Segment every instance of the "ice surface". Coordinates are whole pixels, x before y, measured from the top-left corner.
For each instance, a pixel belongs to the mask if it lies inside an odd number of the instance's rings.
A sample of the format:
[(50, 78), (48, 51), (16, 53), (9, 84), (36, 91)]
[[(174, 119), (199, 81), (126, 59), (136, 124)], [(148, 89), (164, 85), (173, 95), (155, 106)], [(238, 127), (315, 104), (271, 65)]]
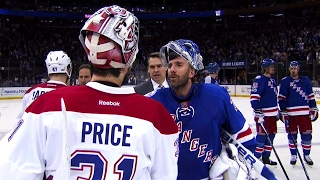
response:
[[(299, 160), (294, 168), (289, 164), (290, 158), (290, 152), (288, 146), (287, 134), (285, 132), (284, 124), (280, 121), (278, 121), (278, 133), (275, 138), (274, 145), (279, 156), (291, 180), (302, 180), (307, 179), (304, 172)], [(16, 118), (21, 109), (21, 100), (0, 100), (0, 110), (1, 114), (0, 125), (0, 139), (11, 129), (12, 129), (17, 121)], [(320, 120), (313, 123), (313, 135), (311, 155), (315, 165), (314, 164), (312, 168), (306, 165), (307, 171), (311, 180), (315, 180), (320, 179), (318, 174), (320, 169), (320, 154), (318, 157), (317, 153), (320, 153)], [(252, 110), (250, 106), (250, 102), (249, 98), (234, 97), (233, 100), (235, 104), (242, 113), (249, 123), (254, 133), (255, 131), (255, 124), (253, 118)], [(276, 175), (279, 180), (284, 180), (286, 179), (282, 170), (278, 162), (278, 167), (270, 167), (271, 169)], [(300, 138), (298, 141), (299, 146), (299, 150), (302, 156), (302, 150), (300, 144)], [(271, 160), (277, 161), (277, 160), (273, 152), (272, 155)]]

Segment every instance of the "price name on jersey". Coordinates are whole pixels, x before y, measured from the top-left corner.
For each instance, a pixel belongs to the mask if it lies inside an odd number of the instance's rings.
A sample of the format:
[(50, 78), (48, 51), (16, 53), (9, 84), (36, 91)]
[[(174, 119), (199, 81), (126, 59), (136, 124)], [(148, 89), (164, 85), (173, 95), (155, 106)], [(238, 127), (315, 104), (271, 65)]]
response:
[(96, 123), (87, 122), (83, 121), (85, 122), (82, 122), (82, 129), (81, 142), (84, 143), (92, 143), (108, 145), (130, 147), (130, 139), (132, 127), (131, 125), (110, 124), (108, 123), (104, 124), (95, 122)]

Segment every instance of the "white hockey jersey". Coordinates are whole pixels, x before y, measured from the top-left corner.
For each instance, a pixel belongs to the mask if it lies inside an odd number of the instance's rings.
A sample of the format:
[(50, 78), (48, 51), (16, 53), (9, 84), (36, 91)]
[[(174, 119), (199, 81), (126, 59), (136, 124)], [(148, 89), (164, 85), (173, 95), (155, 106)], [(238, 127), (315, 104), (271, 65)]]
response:
[(29, 106), (14, 130), (7, 134), (0, 142), (0, 179), (42, 180), (44, 171), (47, 179), (55, 179), (55, 174), (61, 160), (63, 136), (62, 129), (65, 120), (61, 108), (61, 98), (63, 97), (66, 105), (67, 127), (67, 134), (71, 163), (70, 180), (81, 179), (104, 180), (149, 180), (153, 179), (160, 180), (176, 180), (177, 176), (178, 136), (178, 129), (173, 119), (165, 108), (155, 100), (136, 94), (133, 88), (119, 88), (108, 86), (95, 82), (90, 82), (85, 86), (73, 86), (52, 91), (40, 96), (37, 100)]
[(41, 95), (47, 92), (57, 89), (57, 88), (66, 87), (66, 84), (62, 82), (58, 81), (50, 80), (49, 81), (44, 83), (38, 84), (28, 89), (23, 97), (22, 104), (22, 109), (17, 118), (19, 120), (21, 119), (24, 112), (29, 105), (36, 99)]

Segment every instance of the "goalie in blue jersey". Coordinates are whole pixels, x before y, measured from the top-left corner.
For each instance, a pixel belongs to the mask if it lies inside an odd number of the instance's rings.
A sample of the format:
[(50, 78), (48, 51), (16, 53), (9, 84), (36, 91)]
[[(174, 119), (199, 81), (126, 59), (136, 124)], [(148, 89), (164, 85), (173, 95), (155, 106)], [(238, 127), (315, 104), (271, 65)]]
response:
[[(160, 57), (163, 64), (168, 67), (168, 77), (170, 88), (162, 89), (157, 90), (146, 95), (162, 103), (170, 113), (178, 126), (179, 136), (178, 180), (213, 179), (238, 179), (239, 168), (231, 159), (225, 158), (225, 147), (221, 142), (221, 127), (228, 132), (240, 142), (244, 146), (252, 152), (254, 152), (256, 146), (256, 142), (251, 130), (242, 114), (233, 103), (227, 91), (222, 87), (211, 84), (199, 84), (193, 83), (194, 77), (198, 71), (204, 68), (198, 46), (193, 41), (181, 39), (180, 40), (172, 41), (165, 45), (160, 50)], [(260, 172), (265, 178), (275, 180), (274, 174), (267, 168)]]

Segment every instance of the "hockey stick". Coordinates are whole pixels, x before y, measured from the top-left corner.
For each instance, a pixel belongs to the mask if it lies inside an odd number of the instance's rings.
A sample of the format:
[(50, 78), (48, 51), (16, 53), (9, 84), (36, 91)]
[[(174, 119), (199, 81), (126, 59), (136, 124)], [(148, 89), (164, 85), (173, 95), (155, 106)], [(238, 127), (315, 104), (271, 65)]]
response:
[[(256, 177), (252, 177), (253, 174), (251, 172), (252, 167), (250, 163), (250, 169), (247, 164), (249, 164), (241, 157), (243, 156), (239, 156), (238, 150), (232, 143), (232, 147), (230, 143), (228, 143), (227, 145), (226, 143), (226, 148), (225, 148), (228, 155), (230, 159), (234, 160), (238, 165), (240, 168), (238, 173), (238, 177), (237, 180), (239, 178), (239, 174), (241, 178), (243, 177), (240, 174), (243, 173), (246, 175), (246, 179), (249, 180), (254, 180), (258, 179)], [(237, 151), (236, 152), (236, 153), (233, 152)], [(242, 171), (240, 171), (241, 168)]]
[[(271, 179), (274, 180), (276, 179), (274, 173), (268, 168), (259, 160), (253, 155), (251, 151), (246, 148), (240, 143), (230, 134), (225, 130), (221, 128), (221, 138), (223, 142), (228, 143), (234, 144), (237, 148), (240, 156), (248, 163), (262, 176), (267, 179)], [(269, 176), (267, 175), (271, 175), (271, 177)]]
[(61, 160), (53, 178), (55, 180), (69, 180), (70, 176), (70, 158), (69, 147), (67, 131), (67, 119), (66, 108), (65, 103), (63, 98), (61, 98), (61, 107), (64, 118), (61, 120), (63, 120), (62, 127), (62, 131), (63, 135), (62, 136), (63, 138), (62, 143), (62, 147)]
[(266, 135), (267, 138), (273, 150), (280, 165), (283, 171), (283, 172), (285, 175), (287, 179), (288, 180), (289, 180), (289, 178), (285, 169), (277, 153), (271, 140), (267, 131), (262, 123), (259, 123), (259, 124), (263, 130)]
[(289, 126), (289, 122), (285, 122), (285, 126), (286, 126), (289, 133), (291, 137), (297, 152), (297, 154), (301, 163), (305, 174), (307, 178), (307, 180), (310, 180), (310, 178), (307, 171), (303, 161), (301, 157), (300, 153), (298, 149), (297, 144), (292, 134)]

